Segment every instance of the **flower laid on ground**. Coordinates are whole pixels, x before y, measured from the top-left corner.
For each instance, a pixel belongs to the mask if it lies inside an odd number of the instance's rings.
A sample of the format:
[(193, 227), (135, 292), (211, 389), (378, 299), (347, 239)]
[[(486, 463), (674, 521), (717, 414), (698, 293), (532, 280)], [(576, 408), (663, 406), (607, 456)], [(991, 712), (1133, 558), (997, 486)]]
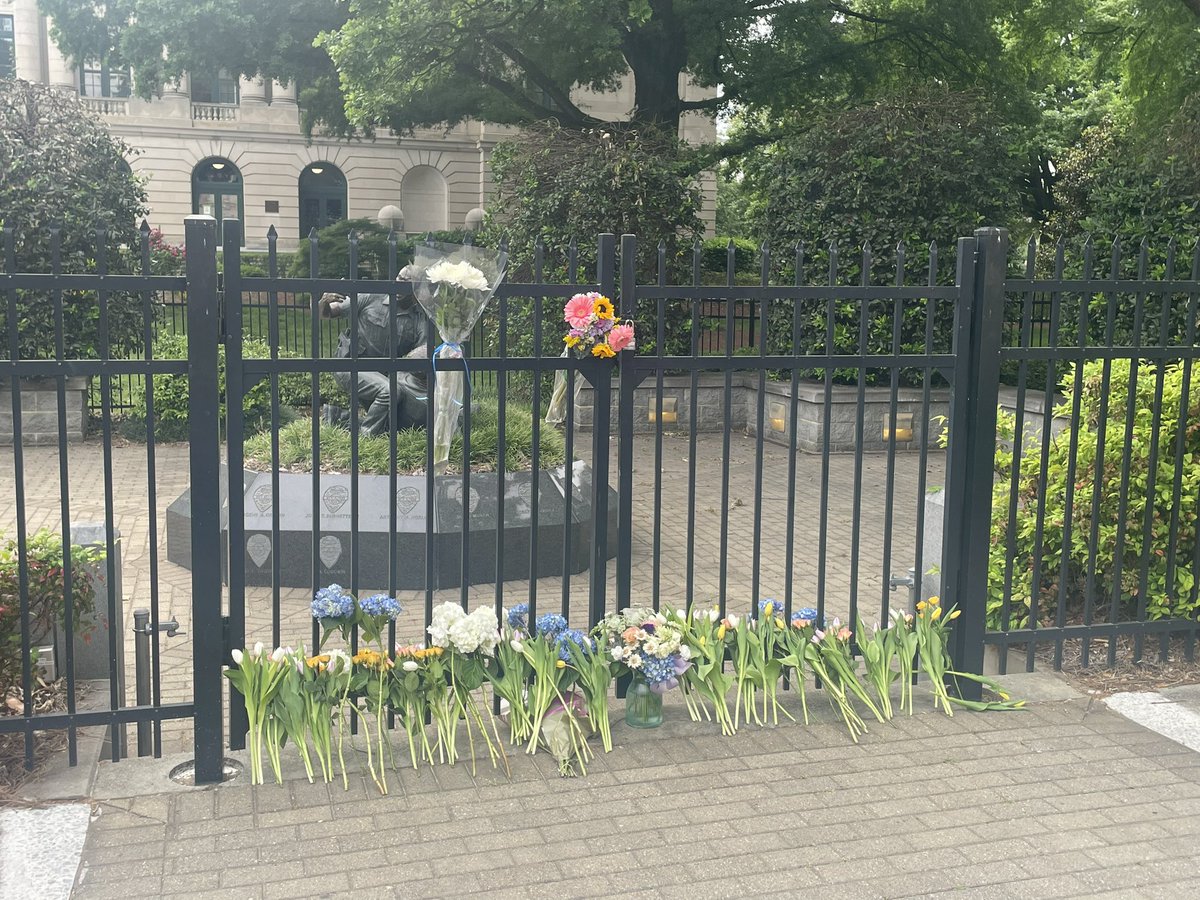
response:
[[(914, 624), (918, 654), (921, 667), (929, 679), (935, 702), (935, 708), (940, 706), (949, 717), (953, 715), (953, 704), (978, 711), (991, 710), (1009, 710), (1023, 708), (1025, 701), (1012, 701), (995, 680), (981, 675), (956, 671), (948, 650), (950, 624), (961, 615), (961, 611), (953, 607), (943, 616), (943, 608), (937, 596), (918, 603)], [(950, 694), (946, 685), (947, 676), (953, 679), (963, 678), (980, 684), (994, 692), (1000, 699), (993, 701), (974, 701)]]
[[(465, 724), (474, 774), (476, 761), (475, 737), (477, 733), (482, 737), (493, 766), (503, 763), (507, 769), (507, 761), (489, 703), (479, 704), (475, 695), (487, 676), (483, 659), (492, 656), (499, 638), (497, 616), (491, 607), (481, 606), (468, 614), (458, 604), (448, 602), (435, 607), (428, 630), (432, 645), (446, 649), (447, 669), (454, 708), (453, 712), (443, 706), (435, 720), (439, 722), (440, 738), (452, 763), (457, 755), (455, 743), (459, 722)], [(489, 722), (484, 722), (484, 710)]]
[[(271, 703), (287, 671), (286, 652), (281, 648), (276, 648), (268, 653), (261, 642), (244, 650), (233, 649), (232, 658), (236, 667), (227, 669), (224, 674), (243, 696), (249, 722), (248, 741), (252, 784), (263, 784), (262, 755), (265, 741), (269, 739), (267, 728)], [(268, 753), (272, 752), (273, 746), (266, 746)]]
[[(556, 702), (560, 720), (555, 727), (565, 728), (570, 744), (572, 757), (582, 772), (586, 774), (586, 764), (590, 754), (575, 705), (569, 702), (567, 696), (579, 673), (568, 666), (560, 654), (559, 639), (567, 631), (566, 620), (561, 616), (549, 614), (537, 618), (538, 632), (520, 641), (521, 650), (533, 675), (528, 691), (528, 709), (530, 720), (530, 736), (526, 746), (526, 753), (535, 753), (541, 741), (547, 740), (541, 729)], [(560, 756), (560, 771), (564, 765)]]
[[(726, 697), (734, 680), (724, 672), (725, 644), (723, 635), (718, 637), (720, 613), (716, 608), (706, 609), (694, 607), (691, 611), (673, 610), (668, 614), (680, 627), (682, 637), (680, 654), (691, 663), (681, 683), (686, 704), (693, 722), (715, 717), (724, 735), (733, 735), (736, 730)], [(705, 700), (713, 709), (710, 716)]]
[(911, 614), (892, 610), (892, 623), (887, 632), (887, 640), (891, 643), (893, 653), (898, 662), (898, 679), (900, 687), (900, 710), (902, 714), (907, 704), (908, 714), (913, 715), (913, 691), (917, 662), (918, 640), (914, 625), (915, 617)]
[(598, 648), (595, 641), (582, 631), (568, 629), (560, 633), (557, 642), (559, 657), (575, 670), (575, 681), (582, 693), (586, 715), (592, 732), (600, 735), (605, 752), (611, 752), (612, 746), (611, 731), (608, 710), (608, 694), (612, 679), (612, 664), (609, 656)]
[(564, 322), (571, 327), (564, 339), (566, 347), (580, 357), (613, 358), (619, 351), (635, 348), (634, 330), (631, 322), (618, 324), (615, 320), (615, 313), (612, 301), (601, 294), (591, 292), (573, 295), (564, 306)]
[(858, 635), (858, 645), (861, 651), (864, 664), (866, 680), (875, 695), (877, 707), (885, 720), (890, 720), (893, 716), (890, 693), (892, 680), (896, 677), (892, 667), (896, 654), (894, 642), (889, 638), (889, 631), (875, 624), (869, 633), (861, 617), (857, 621)]
[(516, 746), (529, 741), (532, 725), (526, 700), (526, 690), (531, 674), (531, 670), (524, 654), (523, 642), (528, 624), (528, 604), (523, 603), (505, 611), (502, 631), (493, 657), (485, 661), (485, 674), (494, 690), (506, 703), (511, 742)]
[[(344, 708), (350, 687), (353, 665), (349, 656), (341, 650), (332, 650), (327, 653), (305, 657), (303, 645), (296, 659), (303, 662), (298, 668), (301, 695), (306, 726), (326, 784), (333, 781), (332, 721), (336, 717), (340, 724), (344, 719)], [(344, 783), (349, 785), (341, 744), (342, 732), (339, 727), (338, 755)]]
[(311, 605), (311, 615), (320, 622), (322, 627), (322, 635), (318, 650), (335, 630), (340, 632), (344, 640), (348, 643), (357, 615), (357, 605), (353, 594), (338, 584), (332, 584), (317, 591)]

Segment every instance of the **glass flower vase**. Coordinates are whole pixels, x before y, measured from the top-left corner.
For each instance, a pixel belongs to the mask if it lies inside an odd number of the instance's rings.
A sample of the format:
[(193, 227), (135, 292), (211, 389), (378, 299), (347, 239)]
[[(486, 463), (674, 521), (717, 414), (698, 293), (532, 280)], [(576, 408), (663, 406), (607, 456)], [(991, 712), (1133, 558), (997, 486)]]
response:
[(662, 724), (662, 694), (652, 691), (645, 679), (634, 677), (630, 686), (626, 697), (625, 720), (628, 726), (638, 728), (656, 728)]

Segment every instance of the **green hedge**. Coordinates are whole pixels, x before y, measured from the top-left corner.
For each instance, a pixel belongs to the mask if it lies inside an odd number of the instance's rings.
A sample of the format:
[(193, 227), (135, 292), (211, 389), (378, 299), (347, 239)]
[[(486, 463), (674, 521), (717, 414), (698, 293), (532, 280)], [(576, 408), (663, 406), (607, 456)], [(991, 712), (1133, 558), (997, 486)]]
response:
[[(1161, 369), (1142, 360), (1134, 386), (1134, 428), (1132, 441), (1126, 445), (1125, 432), (1129, 393), (1130, 361), (1113, 359), (1107, 384), (1101, 360), (1084, 364), (1074, 477), (1074, 502), (1068, 519), (1066, 501), (1070, 473), (1071, 429), (1065, 430), (1051, 441), (1045, 471), (1041, 468), (1040, 446), (1027, 447), (1021, 461), (1015, 531), (1009, 531), (1009, 499), (1013, 453), (997, 450), (998, 479), (994, 490), (988, 609), (988, 625), (994, 629), (1026, 627), (1031, 615), (1034, 565), (1040, 555), (1042, 572), (1038, 592), (1039, 625), (1053, 623), (1061, 585), (1065, 590), (1069, 613), (1078, 613), (1084, 605), (1089, 565), (1093, 567), (1096, 596), (1095, 621), (1106, 621), (1120, 563), (1119, 612), (1124, 620), (1138, 611), (1142, 562), (1149, 559), (1145, 606), (1150, 619), (1174, 616), (1192, 618), (1196, 615), (1194, 559), (1200, 498), (1200, 428), (1186, 427), (1181, 459), (1175, 442), (1183, 393), (1183, 366), (1177, 363), (1162, 369), (1161, 417), (1156, 429), (1152, 414)], [(1185, 424), (1200, 421), (1200, 372), (1193, 370), (1184, 415)], [(1075, 390), (1074, 370), (1062, 380), (1066, 399), (1055, 413), (1070, 416)], [(1002, 621), (1007, 560), (1012, 557), (1011, 622)], [(1016, 425), (1012, 415), (1001, 414), (1001, 434), (1011, 439)], [(1150, 544), (1142, 547), (1148, 496), (1152, 503)], [(1126, 503), (1121, 503), (1122, 467), (1126, 456), (1130, 467)], [(1092, 560), (1089, 545), (1093, 520), (1099, 522), (1097, 554)], [(1103, 457), (1097, 457), (1097, 434), (1102, 421), (1107, 425)], [(1066, 566), (1059, 578), (1065, 531), (1070, 528)], [(1177, 461), (1182, 479), (1178, 502), (1173, 502)], [(1157, 458), (1151, 470), (1150, 453), (1157, 429)], [(1175, 514), (1178, 526), (1172, 546), (1169, 526)], [(1168, 584), (1168, 559), (1174, 556), (1176, 564)], [(1123, 513), (1124, 545), (1116, 540)], [(1100, 407), (1107, 396), (1107, 410), (1102, 420)], [(1098, 506), (1092, 505), (1099, 479)]]
[[(156, 441), (186, 441), (188, 437), (188, 408), (189, 380), (186, 374), (153, 375), (155, 434)], [(294, 421), (298, 410), (307, 410), (324, 402), (345, 403), (345, 397), (329, 372), (320, 375), (320, 396), (316, 405), (312, 403), (311, 376), (305, 372), (279, 375), (279, 403), (282, 422)], [(271, 424), (271, 382), (264, 378), (246, 392), (243, 405), (244, 425), (247, 436), (269, 428)], [(122, 432), (131, 439), (146, 440), (148, 408), (144, 381), (135, 381), (131, 385), (130, 410), (122, 424)], [(187, 336), (180, 334), (163, 334), (155, 341), (154, 354), (155, 359), (187, 359)], [(224, 345), (218, 345), (218, 383), (221, 399), (219, 413), (222, 431), (225, 426), (226, 367)], [(248, 338), (242, 342), (244, 358), (270, 358), (270, 347), (263, 341)], [(280, 358), (292, 358), (291, 354), (280, 351)]]

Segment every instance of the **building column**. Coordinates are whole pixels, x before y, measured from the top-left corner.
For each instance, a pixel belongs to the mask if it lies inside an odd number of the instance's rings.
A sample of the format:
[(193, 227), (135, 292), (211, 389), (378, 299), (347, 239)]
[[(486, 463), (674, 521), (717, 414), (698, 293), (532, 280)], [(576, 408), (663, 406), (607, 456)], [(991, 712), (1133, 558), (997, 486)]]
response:
[(282, 84), (278, 81), (274, 81), (272, 88), (272, 105), (284, 107), (293, 107), (297, 106), (296, 90), (294, 81), (289, 82), (286, 86)]
[(47, 48), (48, 73), (50, 86), (56, 90), (66, 93), (79, 94), (79, 72), (56, 46), (51, 42)]
[(188, 75), (185, 73), (174, 81), (168, 81), (163, 85), (162, 92), (163, 99), (177, 99), (190, 100), (190, 83)]
[(252, 78), (240, 77), (239, 82), (240, 104), (244, 106), (265, 106), (267, 102), (267, 87), (263, 78), (259, 77)]

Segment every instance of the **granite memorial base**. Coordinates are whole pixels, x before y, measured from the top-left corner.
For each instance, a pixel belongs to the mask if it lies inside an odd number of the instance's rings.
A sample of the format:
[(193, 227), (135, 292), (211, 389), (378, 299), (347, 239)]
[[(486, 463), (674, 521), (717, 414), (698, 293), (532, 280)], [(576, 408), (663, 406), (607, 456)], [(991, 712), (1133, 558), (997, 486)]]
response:
[[(313, 480), (310, 474), (279, 473), (276, 499), (272, 473), (243, 472), (244, 547), (236, 563), (243, 566), (247, 586), (271, 586), (276, 578), (282, 587), (311, 587), (315, 529), (320, 584), (351, 582), (352, 546), (356, 543), (359, 585), (367, 589), (386, 589), (389, 583), (389, 495), (396, 506), (395, 581), (398, 590), (418, 590), (426, 588), (426, 539), (434, 541), (434, 589), (461, 586), (464, 507), (462, 475), (435, 477), (432, 527), (427, 528), (426, 476), (397, 476), (394, 496), (387, 475), (361, 475), (357, 477), (358, 505), (357, 529), (351, 528), (353, 478), (347, 474), (320, 474), (314, 521)], [(535, 577), (581, 573), (589, 567), (594, 535), (591, 468), (584, 462), (537, 473), (536, 557), (532, 560), (534, 474), (512, 471), (503, 478), (504, 510), (502, 581), (529, 579), (532, 562)], [(496, 581), (498, 482), (496, 473), (471, 473), (466, 504), (469, 529), (466, 579), (471, 584)], [(190, 488), (167, 507), (167, 560), (192, 568)], [(228, 579), (228, 478), (221, 478), (222, 571)], [(608, 559), (616, 554), (616, 491), (608, 487)], [(277, 510), (278, 542), (271, 540)]]

